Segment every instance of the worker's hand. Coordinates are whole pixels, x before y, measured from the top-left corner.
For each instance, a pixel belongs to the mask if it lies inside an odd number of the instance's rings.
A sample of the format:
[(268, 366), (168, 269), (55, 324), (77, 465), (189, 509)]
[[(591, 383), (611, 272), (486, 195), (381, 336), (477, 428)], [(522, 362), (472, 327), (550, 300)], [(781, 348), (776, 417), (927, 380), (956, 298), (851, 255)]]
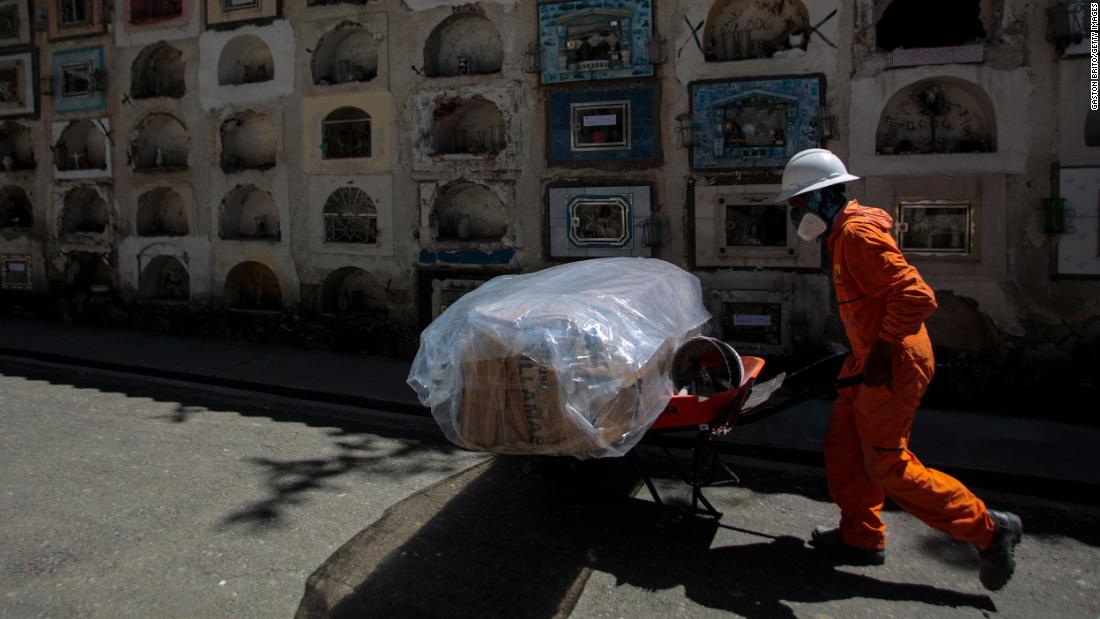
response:
[(892, 392), (892, 352), (896, 346), (880, 338), (877, 338), (868, 354), (864, 364), (864, 370), (865, 384), (870, 387), (885, 387)]

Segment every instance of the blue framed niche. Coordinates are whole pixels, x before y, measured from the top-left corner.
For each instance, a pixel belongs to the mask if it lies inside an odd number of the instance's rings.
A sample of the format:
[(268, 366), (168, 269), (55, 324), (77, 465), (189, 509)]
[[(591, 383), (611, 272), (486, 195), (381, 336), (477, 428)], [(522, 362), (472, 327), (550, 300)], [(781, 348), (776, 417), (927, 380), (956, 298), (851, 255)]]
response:
[(791, 156), (804, 149), (819, 147), (822, 142), (820, 121), (825, 94), (825, 78), (820, 74), (813, 75), (709, 80), (689, 83), (691, 113), (696, 139), (691, 151), (691, 168), (706, 171), (782, 168)]
[(657, 90), (654, 85), (630, 88), (551, 92), (547, 98), (547, 160), (553, 165), (582, 165), (596, 161), (635, 162), (641, 164), (655, 163), (658, 152), (656, 119), (657, 113)]
[(549, 84), (588, 80), (646, 77), (654, 75), (654, 68), (649, 60), (647, 46), (653, 32), (652, 0), (568, 0), (540, 3), (538, 9), (540, 74), (542, 84)]
[(549, 186), (547, 192), (547, 220), (549, 227), (549, 254), (551, 258), (586, 258), (623, 256), (652, 257), (652, 248), (660, 243), (660, 226), (652, 212), (653, 186), (648, 183), (624, 183), (619, 185), (575, 184), (558, 184)]
[(84, 112), (105, 110), (107, 106), (107, 74), (103, 46), (95, 46), (63, 50), (54, 53), (51, 58), (51, 83), (55, 111), (59, 113)]

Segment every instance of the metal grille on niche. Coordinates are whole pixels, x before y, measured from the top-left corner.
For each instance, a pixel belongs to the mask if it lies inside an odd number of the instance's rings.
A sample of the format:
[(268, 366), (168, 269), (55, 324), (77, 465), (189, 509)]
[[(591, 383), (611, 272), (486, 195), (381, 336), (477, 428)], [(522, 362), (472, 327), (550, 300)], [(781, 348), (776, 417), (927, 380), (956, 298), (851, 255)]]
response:
[(373, 201), (363, 190), (353, 187), (342, 187), (333, 192), (327, 199), (323, 210), (324, 224), (324, 242), (329, 243), (353, 243), (373, 245), (378, 244), (378, 220), (377, 209)]
[(995, 143), (989, 111), (992, 107), (984, 93), (976, 86), (947, 81), (928, 80), (911, 85), (894, 95), (886, 105), (880, 118), (876, 135), (876, 153), (880, 155), (980, 153), (995, 151)]
[(339, 108), (328, 114), (322, 122), (322, 141), (320, 145), (323, 159), (367, 158), (372, 156), (372, 127), (370, 115), (361, 109), (351, 106)]

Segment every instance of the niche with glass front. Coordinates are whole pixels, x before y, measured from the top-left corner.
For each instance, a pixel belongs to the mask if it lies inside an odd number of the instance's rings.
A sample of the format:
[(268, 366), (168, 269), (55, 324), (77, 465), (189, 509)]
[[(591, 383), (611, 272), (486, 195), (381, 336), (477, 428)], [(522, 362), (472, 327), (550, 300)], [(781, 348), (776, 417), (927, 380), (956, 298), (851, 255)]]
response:
[(278, 278), (270, 268), (258, 262), (248, 261), (236, 265), (227, 274), (223, 292), (223, 300), (226, 306), (233, 309), (279, 311), (282, 307), (282, 297)]
[(76, 187), (65, 193), (63, 199), (60, 226), (63, 235), (82, 234), (101, 234), (107, 231), (110, 221), (110, 209), (103, 197), (94, 187)]
[(275, 68), (272, 53), (268, 46), (260, 37), (248, 34), (235, 37), (224, 46), (220, 55), (217, 68), (219, 85), (242, 85), (269, 81), (274, 79)]
[(278, 241), (281, 236), (279, 210), (271, 194), (258, 188), (254, 185), (238, 185), (229, 192), (222, 203), (219, 221), (219, 236), (223, 239), (256, 240)]
[(18, 186), (5, 186), (0, 192), (0, 228), (16, 229), (21, 228), (31, 228), (33, 224), (33, 206), (24, 189)]
[(375, 277), (365, 270), (354, 267), (344, 267), (334, 271), (325, 278), (322, 288), (321, 311), (328, 314), (350, 314), (376, 312), (384, 312), (387, 308), (387, 299), (385, 290)]
[(547, 97), (548, 139), (548, 160), (558, 165), (584, 161), (587, 166), (594, 160), (651, 161), (656, 157), (656, 134), (660, 134), (655, 124), (656, 108), (656, 89), (650, 86), (609, 90), (590, 90), (554, 92)]
[(144, 99), (160, 97), (180, 98), (186, 93), (184, 74), (185, 64), (180, 50), (164, 42), (145, 47), (132, 64), (131, 75), (131, 97), (135, 99)]
[(138, 127), (131, 146), (131, 156), (135, 171), (145, 173), (169, 173), (187, 169), (190, 144), (190, 138), (184, 125), (171, 114), (155, 113), (146, 117)]
[(8, 172), (30, 170), (34, 170), (36, 166), (33, 150), (34, 146), (31, 127), (17, 123), (10, 122), (0, 124), (0, 170)]
[(7, 47), (32, 43), (31, 17), (28, 11), (29, 3), (25, 0), (0, 0), (0, 47)]
[(145, 300), (173, 302), (189, 301), (190, 295), (190, 282), (188, 270), (176, 256), (162, 255), (152, 258), (141, 273), (140, 286), (141, 298)]
[(53, 77), (54, 110), (58, 112), (82, 112), (105, 109), (107, 105), (107, 73), (103, 45), (64, 50), (53, 53), (51, 62)]
[(374, 202), (367, 193), (357, 187), (341, 187), (333, 192), (326, 201), (323, 210), (325, 243), (340, 243), (374, 245), (379, 244), (378, 227), (378, 212)]
[(782, 303), (731, 302), (722, 302), (721, 326), (723, 339), (742, 344), (754, 344), (759, 346), (776, 347), (783, 345), (783, 334)]
[(703, 32), (705, 61), (718, 62), (804, 55), (810, 36), (809, 11), (800, 0), (784, 0), (777, 2), (760, 2), (756, 0), (718, 0), (710, 9)]
[(595, 185), (564, 185), (550, 187), (547, 194), (550, 253), (551, 257), (561, 258), (617, 256), (651, 256), (651, 248), (660, 244), (660, 225), (652, 214), (652, 187), (648, 185), (599, 186)]
[(276, 128), (267, 115), (257, 112), (245, 111), (231, 117), (222, 123), (220, 131), (222, 151), (221, 156), (221, 169), (227, 173), (250, 169), (263, 170), (276, 166), (278, 135)]
[(54, 146), (54, 165), (58, 172), (79, 175), (87, 171), (99, 171), (108, 172), (109, 163), (105, 121), (97, 119), (83, 119), (68, 123), (61, 132)]
[(505, 131), (505, 122), (502, 112), (494, 103), (476, 96), (469, 98), (454, 98), (438, 102), (433, 111), (431, 132), (433, 156), (457, 155), (462, 154), (484, 157), (494, 157), (508, 146)]
[(539, 22), (539, 64), (542, 84), (582, 80), (648, 77), (654, 74), (653, 66), (649, 61), (647, 46), (654, 30), (651, 0), (570, 0), (538, 4)]
[(493, 22), (483, 15), (471, 12), (453, 14), (434, 28), (424, 47), (424, 75), (431, 77), (447, 77), (463, 75), (500, 73), (503, 59), (503, 47), (499, 31)]
[(34, 53), (29, 52), (21, 52), (15, 54), (0, 56), (0, 116), (12, 117), (17, 116), (33, 116), (37, 110), (37, 100), (34, 87), (35, 71)]
[(186, 236), (189, 232), (189, 228), (186, 203), (179, 193), (168, 187), (159, 187), (146, 192), (139, 197), (138, 202), (136, 225), (138, 235), (143, 237), (160, 236)]
[(372, 127), (370, 115), (361, 109), (349, 106), (336, 109), (326, 116), (322, 122), (322, 140), (320, 146), (323, 160), (372, 157)]
[(322, 36), (311, 59), (312, 82), (317, 85), (327, 85), (370, 81), (378, 75), (379, 65), (379, 33), (375, 33), (361, 24), (346, 20)]
[(951, 257), (973, 257), (977, 255), (977, 200), (936, 200), (902, 199), (895, 202), (896, 230), (899, 248), (908, 255)]
[(0, 288), (15, 290), (28, 290), (32, 288), (31, 273), (31, 256), (23, 254), (24, 255), (0, 255)]
[(183, 16), (185, 5), (184, 0), (128, 0), (129, 5), (128, 22), (134, 25), (148, 25), (160, 22), (175, 20)]
[(45, 5), (49, 14), (48, 32), (51, 40), (81, 36), (95, 35), (104, 32), (105, 26), (103, 0), (50, 0), (42, 2), (34, 2), (35, 5)]
[(876, 154), (882, 155), (986, 153), (996, 151), (992, 103), (978, 85), (946, 78), (921, 81), (904, 88), (893, 96), (885, 106), (880, 117), (876, 134)]

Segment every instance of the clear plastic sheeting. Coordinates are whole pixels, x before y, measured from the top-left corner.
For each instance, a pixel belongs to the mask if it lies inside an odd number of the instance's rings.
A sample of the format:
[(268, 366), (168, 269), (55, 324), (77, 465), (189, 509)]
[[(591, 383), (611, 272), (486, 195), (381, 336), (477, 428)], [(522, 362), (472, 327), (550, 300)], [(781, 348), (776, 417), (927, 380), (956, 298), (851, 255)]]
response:
[(702, 302), (700, 281), (693, 275), (663, 260), (638, 258), (592, 259), (522, 275), (496, 277), (457, 300), (421, 334), (421, 343), (407, 381), (430, 410), (447, 438), (463, 448), (501, 453), (573, 455), (582, 458), (622, 456), (634, 446), (671, 399), (674, 389), (667, 373), (676, 348), (711, 318)]

